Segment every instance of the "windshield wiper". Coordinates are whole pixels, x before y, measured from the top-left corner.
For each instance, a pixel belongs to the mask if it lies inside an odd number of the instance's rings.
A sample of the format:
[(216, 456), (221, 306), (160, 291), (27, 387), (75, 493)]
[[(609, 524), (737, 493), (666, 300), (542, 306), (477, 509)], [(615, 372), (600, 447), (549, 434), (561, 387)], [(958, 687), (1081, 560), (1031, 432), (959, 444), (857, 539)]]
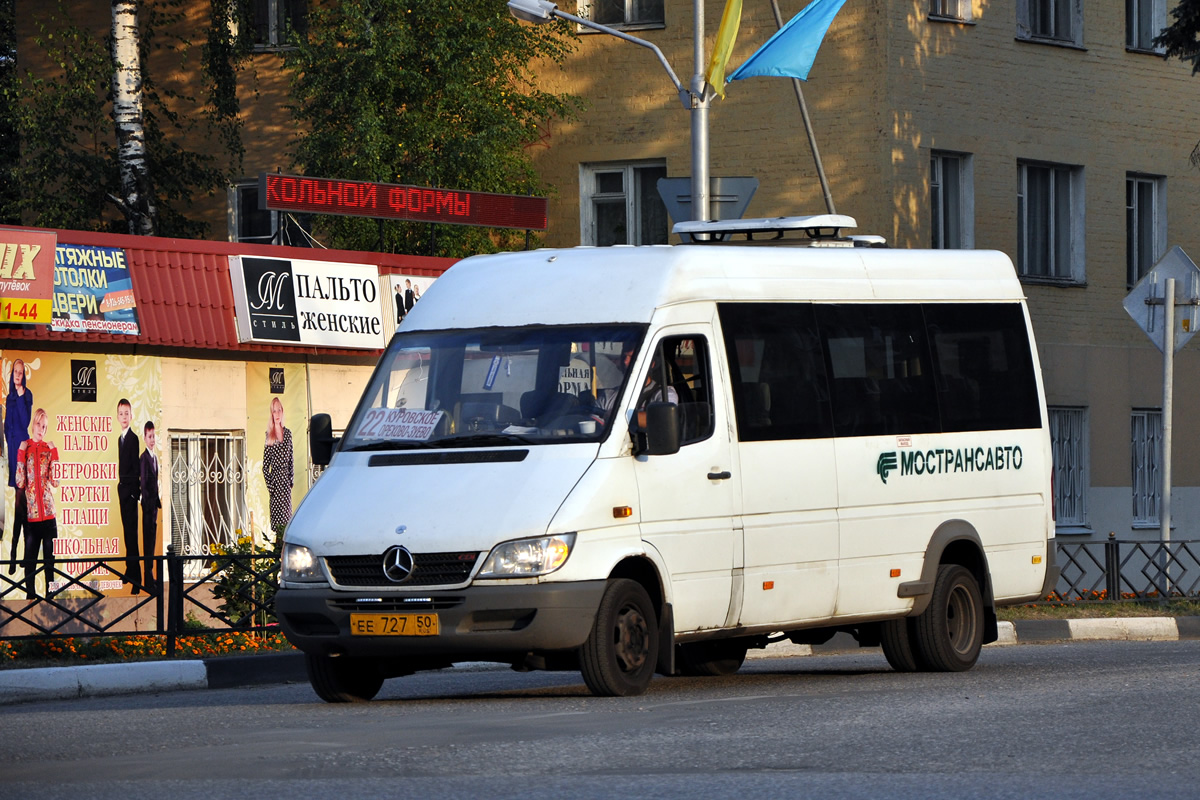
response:
[(450, 447), (475, 446), (525, 444), (537, 444), (537, 440), (519, 434), (496, 432), (489, 433), (478, 433), (444, 437), (428, 444), (433, 447)]
[(433, 448), (438, 446), (425, 441), (401, 439), (381, 439), (341, 449), (347, 452), (354, 452), (388, 450), (419, 449)]

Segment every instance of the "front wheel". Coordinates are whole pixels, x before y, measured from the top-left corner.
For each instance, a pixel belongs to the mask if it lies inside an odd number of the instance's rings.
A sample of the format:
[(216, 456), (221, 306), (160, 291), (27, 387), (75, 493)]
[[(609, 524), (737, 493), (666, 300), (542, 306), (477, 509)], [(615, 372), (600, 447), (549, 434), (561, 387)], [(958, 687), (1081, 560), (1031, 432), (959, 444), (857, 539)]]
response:
[(931, 600), (927, 609), (916, 618), (914, 630), (919, 659), (924, 661), (927, 669), (934, 671), (966, 671), (974, 665), (981, 651), (984, 619), (983, 602), (978, 583), (970, 571), (960, 565), (944, 564), (939, 566)]
[(591, 632), (580, 651), (580, 665), (583, 678), (590, 691), (596, 696), (639, 696), (647, 689), (656, 668), (658, 652), (658, 622), (654, 607), (645, 589), (637, 582), (626, 579), (617, 579), (609, 582), (600, 603)]
[(319, 697), (329, 703), (364, 702), (371, 700), (381, 689), (384, 679), (377, 662), (372, 659), (357, 659), (344, 656), (332, 657), (325, 655), (306, 654), (306, 667), (310, 683)]

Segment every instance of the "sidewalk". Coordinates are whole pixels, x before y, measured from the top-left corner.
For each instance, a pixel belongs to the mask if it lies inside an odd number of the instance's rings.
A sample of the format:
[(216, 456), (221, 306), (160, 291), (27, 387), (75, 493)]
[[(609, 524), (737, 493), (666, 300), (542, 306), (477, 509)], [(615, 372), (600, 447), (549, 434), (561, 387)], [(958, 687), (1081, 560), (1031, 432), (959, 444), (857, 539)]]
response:
[[(139, 693), (307, 682), (302, 653), (288, 653), (222, 657), (200, 660), (152, 661), (50, 668), (0, 670), (0, 705), (34, 701)], [(1127, 640), (1132, 641), (1200, 639), (1200, 617), (1137, 617), (1063, 620), (1029, 620), (999, 623), (999, 640), (991, 646), (1096, 640)], [(807, 656), (858, 651), (858, 645), (849, 634), (837, 634), (830, 642), (817, 646), (776, 643), (763, 650), (752, 650), (747, 657), (754, 659)]]

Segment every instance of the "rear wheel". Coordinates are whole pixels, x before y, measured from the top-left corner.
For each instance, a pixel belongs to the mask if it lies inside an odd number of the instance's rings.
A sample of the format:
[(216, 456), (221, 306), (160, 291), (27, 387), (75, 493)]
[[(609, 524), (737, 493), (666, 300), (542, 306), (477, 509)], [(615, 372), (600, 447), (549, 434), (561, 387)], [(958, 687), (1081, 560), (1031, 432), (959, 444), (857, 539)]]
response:
[(683, 645), (680, 649), (680, 670), (684, 675), (697, 676), (725, 676), (735, 674), (744, 662), (748, 649), (746, 645), (733, 641), (718, 641)]
[(885, 657), (894, 670), (901, 672), (922, 671), (925, 667), (915, 642), (915, 618), (902, 618), (881, 623), (880, 641)]
[(927, 609), (917, 617), (914, 627), (918, 658), (924, 661), (927, 669), (938, 671), (966, 671), (974, 665), (982, 648), (983, 614), (983, 602), (978, 583), (972, 573), (962, 566), (944, 564), (939, 566), (931, 600)]
[(586, 685), (596, 696), (630, 696), (642, 694), (647, 688), (655, 671), (658, 653), (658, 624), (655, 610), (645, 589), (634, 580), (616, 579), (609, 582), (601, 601), (591, 633), (580, 650), (580, 667)]
[(363, 702), (371, 700), (379, 691), (382, 686), (384, 679), (377, 662), (372, 659), (357, 659), (344, 656), (332, 657), (325, 655), (306, 654), (306, 668), (311, 685), (320, 698), (330, 703)]

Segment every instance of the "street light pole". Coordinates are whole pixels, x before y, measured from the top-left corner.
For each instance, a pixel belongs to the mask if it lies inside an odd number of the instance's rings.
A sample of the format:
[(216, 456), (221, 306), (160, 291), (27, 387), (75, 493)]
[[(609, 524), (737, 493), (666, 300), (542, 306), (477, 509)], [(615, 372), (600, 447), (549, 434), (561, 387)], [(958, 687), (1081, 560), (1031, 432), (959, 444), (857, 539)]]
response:
[(519, 20), (535, 24), (545, 24), (557, 17), (590, 29), (605, 33), (652, 50), (668, 74), (684, 106), (691, 114), (691, 200), (693, 220), (708, 220), (710, 216), (708, 114), (711, 93), (704, 76), (704, 21), (703, 0), (693, 0), (694, 12), (694, 40), (695, 72), (692, 77), (690, 87), (684, 87), (660, 49), (652, 43), (607, 26), (559, 10), (556, 4), (547, 0), (508, 0), (507, 5), (511, 14)]
[(694, 34), (693, 38), (695, 69), (691, 85), (691, 192), (692, 220), (697, 221), (711, 220), (709, 196), (710, 192), (709, 161), (708, 113), (711, 94), (705, 76), (704, 41), (705, 20), (703, 0), (693, 0)]

